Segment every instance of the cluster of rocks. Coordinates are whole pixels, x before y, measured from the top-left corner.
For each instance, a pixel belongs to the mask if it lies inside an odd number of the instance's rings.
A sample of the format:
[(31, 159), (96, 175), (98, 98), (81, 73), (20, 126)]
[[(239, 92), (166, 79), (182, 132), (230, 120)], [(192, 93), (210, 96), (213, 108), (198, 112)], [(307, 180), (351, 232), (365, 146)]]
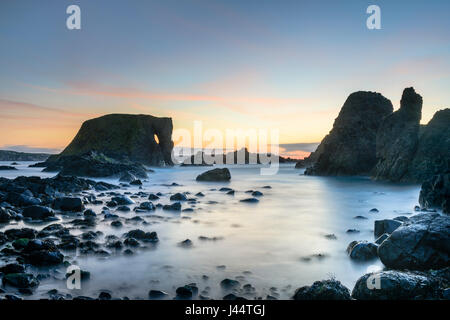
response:
[(324, 175), (328, 176), (349, 175), (369, 175), (378, 180), (424, 183), (424, 206), (442, 208), (449, 201), (448, 188), (439, 199), (425, 199), (433, 182), (437, 179), (434, 175), (445, 175), (450, 173), (450, 109), (437, 111), (427, 125), (420, 125), (423, 99), (413, 88), (406, 88), (403, 92), (399, 109), (393, 113), (392, 103), (380, 94), (372, 92), (360, 92), (352, 93), (347, 99), (334, 123), (332, 130), (322, 141), (316, 150), (308, 157), (296, 163), (296, 168), (306, 168), (305, 175)]

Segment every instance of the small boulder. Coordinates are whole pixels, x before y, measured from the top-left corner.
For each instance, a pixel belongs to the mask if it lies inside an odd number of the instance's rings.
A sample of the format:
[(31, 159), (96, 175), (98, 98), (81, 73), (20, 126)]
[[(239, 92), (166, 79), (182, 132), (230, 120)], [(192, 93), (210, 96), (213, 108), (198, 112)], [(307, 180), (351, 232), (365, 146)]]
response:
[(295, 300), (351, 300), (349, 289), (344, 286), (339, 281), (332, 279), (327, 280), (319, 281), (314, 282), (312, 286), (305, 286), (297, 289), (293, 297), (291, 297)]
[(26, 217), (30, 218), (34, 220), (43, 220), (54, 216), (54, 213), (52, 209), (44, 206), (37, 205), (33, 205), (25, 208), (22, 213), (23, 216)]
[(57, 210), (75, 212), (80, 212), (85, 208), (81, 199), (76, 197), (59, 197), (61, 198), (56, 198), (53, 203), (53, 208)]
[(396, 230), (402, 223), (401, 221), (390, 219), (385, 219), (383, 220), (376, 220), (374, 224), (374, 234), (376, 238), (377, 238), (384, 234), (385, 233), (390, 234)]
[(225, 168), (217, 168), (205, 172), (197, 176), (196, 180), (199, 181), (228, 181), (231, 179), (231, 175), (229, 169)]

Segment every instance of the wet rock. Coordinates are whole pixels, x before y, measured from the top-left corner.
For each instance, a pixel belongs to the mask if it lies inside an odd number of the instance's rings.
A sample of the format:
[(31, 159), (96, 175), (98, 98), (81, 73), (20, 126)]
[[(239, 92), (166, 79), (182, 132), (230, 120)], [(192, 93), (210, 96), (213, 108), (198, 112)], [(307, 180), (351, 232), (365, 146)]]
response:
[(377, 213), (380, 211), (376, 208), (372, 208), (372, 209), (368, 211), (371, 213)]
[(173, 195), (170, 198), (171, 201), (187, 201), (187, 197), (183, 194), (181, 193), (177, 193)]
[(260, 201), (256, 198), (248, 198), (240, 200), (240, 202), (249, 203), (257, 203)]
[(3, 278), (2, 281), (4, 285), (9, 285), (18, 288), (30, 288), (35, 287), (39, 285), (39, 280), (31, 274), (23, 273), (8, 273), (10, 274), (6, 274)]
[(127, 206), (120, 206), (115, 210), (122, 212), (128, 212), (132, 210)]
[(234, 294), (231, 293), (226, 295), (221, 299), (226, 300), (239, 300), (237, 301), (242, 300), (248, 300), (243, 297), (237, 296)]
[(34, 220), (43, 220), (54, 216), (54, 213), (52, 209), (47, 207), (37, 205), (33, 205), (33, 206), (26, 207), (22, 212), (22, 216), (30, 218)]
[(226, 168), (217, 168), (205, 172), (197, 176), (196, 180), (199, 181), (228, 181), (232, 178), (231, 177), (230, 171)]
[(163, 210), (172, 211), (180, 211), (181, 209), (181, 204), (180, 202), (176, 202), (174, 203), (169, 205), (165, 205), (163, 206)]
[(450, 250), (450, 216), (442, 216), (437, 213), (423, 213), (411, 217), (392, 233), (379, 247), (378, 254), (383, 264), (389, 268), (399, 269), (420, 270), (433, 268), (437, 269), (448, 266), (450, 262), (449, 256)]
[(385, 233), (383, 234), (376, 239), (374, 243), (379, 245), (385, 240), (389, 237), (389, 234)]
[(349, 229), (345, 232), (351, 234), (357, 233), (361, 232), (359, 230), (355, 229)]
[(14, 215), (12, 214), (11, 214), (10, 210), (6, 209), (2, 207), (0, 207), (0, 223), (6, 223), (13, 219)]
[(263, 196), (263, 193), (259, 191), (254, 191), (253, 193), (252, 191), (252, 196), (256, 197), (260, 197)]
[(221, 288), (228, 290), (234, 289), (239, 287), (240, 285), (239, 281), (226, 278), (227, 279), (222, 280), (220, 283)]
[(199, 192), (195, 194), (197, 197), (204, 197), (205, 195), (201, 192)]
[(21, 229), (9, 229), (5, 231), (5, 234), (10, 241), (11, 241), (22, 238), (33, 239), (36, 237), (37, 231), (29, 228), (23, 228)]
[(111, 221), (111, 226), (117, 228), (119, 228), (123, 226), (122, 222), (121, 222), (117, 220), (116, 220), (112, 222)]
[(382, 220), (376, 220), (374, 224), (374, 236), (376, 237), (380, 237), (381, 235), (385, 233), (390, 234), (396, 230), (402, 223), (402, 222), (395, 220), (389, 219), (386, 219)]
[(349, 244), (347, 251), (348, 252), (351, 259), (360, 260), (369, 260), (377, 258), (377, 251), (378, 247), (376, 244), (367, 242), (368, 241), (362, 241), (358, 242), (354, 241)]
[(31, 264), (35, 266), (49, 266), (58, 265), (62, 263), (64, 258), (63, 254), (62, 254), (58, 251), (54, 251), (40, 250), (42, 251), (30, 252), (26, 258), (27, 261)]
[(88, 209), (84, 211), (83, 215), (86, 217), (96, 217), (96, 213), (91, 209)]
[(192, 299), (193, 295), (192, 289), (186, 286), (184, 286), (176, 289), (176, 298), (179, 299), (184, 300), (188, 299)]
[(26, 206), (39, 205), (43, 202), (40, 199), (36, 198), (31, 195), (24, 192), (24, 193), (9, 192), (5, 200), (6, 201), (11, 204), (15, 206), (23, 207)]
[(352, 292), (352, 297), (359, 300), (391, 300), (432, 299), (439, 298), (439, 278), (422, 273), (406, 272), (390, 270), (391, 271), (383, 271), (375, 273), (367, 274), (358, 279)]
[(124, 172), (121, 176), (119, 180), (121, 182), (126, 182), (128, 183), (132, 181), (136, 180), (136, 176), (135, 176), (129, 172), (127, 171), (128, 172)]
[(168, 297), (169, 296), (168, 293), (165, 292), (160, 290), (150, 290), (148, 295), (150, 299), (163, 299)]
[(11, 263), (0, 267), (0, 272), (4, 274), (17, 273), (23, 273), (25, 272), (25, 268), (23, 265), (16, 263)]
[(118, 205), (128, 205), (135, 204), (135, 203), (132, 199), (127, 196), (123, 195), (119, 196), (116, 196), (111, 199), (113, 201)]
[(99, 295), (98, 299), (101, 300), (111, 300), (112, 298), (111, 294), (108, 292), (102, 291)]
[(128, 238), (124, 240), (124, 245), (125, 245), (129, 247), (139, 247), (140, 245), (140, 244), (136, 239), (132, 238)]
[(131, 185), (138, 186), (142, 186), (143, 183), (142, 182), (140, 179), (136, 179), (128, 183)]
[(332, 240), (336, 240), (337, 238), (335, 234), (327, 234), (326, 233), (325, 238)]
[(444, 174), (436, 175), (429, 179), (425, 181), (422, 185), (419, 197), (419, 202), (422, 208), (427, 209), (442, 209), (444, 213), (450, 213), (450, 173), (446, 173)]
[(314, 282), (312, 286), (305, 286), (297, 289), (294, 294), (293, 299), (296, 300), (351, 300), (349, 289), (344, 286), (338, 280), (330, 279), (326, 280), (318, 281)]
[(18, 169), (12, 166), (0, 165), (0, 171), (16, 170)]
[(56, 198), (53, 203), (53, 208), (57, 210), (75, 212), (80, 212), (85, 208), (81, 199), (76, 197), (59, 197), (61, 198)]
[(145, 232), (139, 229), (135, 229), (128, 232), (125, 236), (127, 238), (133, 238), (146, 242), (155, 242), (159, 241), (158, 237), (156, 232)]
[(355, 216), (354, 219), (362, 220), (366, 220), (369, 218), (359, 215), (357, 216)]
[(139, 206), (138, 208), (145, 211), (154, 211), (156, 209), (153, 203), (149, 201), (145, 201), (147, 202), (142, 202)]
[(154, 194), (150, 194), (148, 197), (148, 200), (158, 200), (159, 198), (160, 197)]
[(189, 239), (187, 239), (183, 241), (178, 244), (180, 247), (187, 248), (191, 248), (193, 246), (193, 242)]

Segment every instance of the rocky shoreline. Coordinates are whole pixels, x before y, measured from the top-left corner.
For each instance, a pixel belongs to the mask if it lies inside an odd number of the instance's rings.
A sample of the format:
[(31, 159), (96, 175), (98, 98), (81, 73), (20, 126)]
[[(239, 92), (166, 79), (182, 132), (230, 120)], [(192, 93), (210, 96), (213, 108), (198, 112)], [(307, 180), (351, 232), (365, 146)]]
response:
[[(158, 210), (170, 211), (189, 211), (200, 201), (204, 201), (204, 194), (191, 195), (188, 191), (170, 194), (148, 193), (141, 189), (135, 192), (123, 192), (129, 184), (114, 185), (87, 179), (58, 175), (53, 178), (19, 177), (13, 180), (0, 178), (0, 223), (7, 224), (22, 221), (33, 225), (43, 223), (48, 224), (39, 231), (32, 227), (10, 228), (0, 234), (1, 280), (3, 285), (0, 294), (1, 299), (21, 299), (33, 294), (40, 282), (52, 276), (63, 282), (69, 275), (62, 277), (57, 276), (59, 270), (69, 267), (77, 256), (89, 256), (104, 257), (122, 255), (135, 255), (149, 248), (155, 248), (161, 240), (157, 233), (147, 229), (153, 219), (165, 219), (158, 214)], [(426, 210), (410, 217), (400, 216), (393, 219), (377, 220), (374, 225), (374, 242), (354, 241), (347, 248), (349, 258), (362, 261), (381, 259), (386, 269), (362, 276), (351, 291), (335, 279), (317, 281), (312, 285), (296, 289), (291, 298), (298, 300), (361, 299), (448, 299), (450, 274), (449, 262), (450, 224), (449, 216)], [(217, 284), (225, 293), (223, 300), (241, 300), (253, 294), (257, 299), (278, 299), (276, 290), (266, 296), (258, 296), (252, 284), (243, 284), (237, 279), (226, 278)], [(176, 289), (175, 296), (149, 286), (148, 299), (210, 299), (208, 288), (196, 283), (189, 283)], [(127, 299), (127, 297), (117, 297), (111, 292), (102, 292), (97, 296), (75, 296), (60, 292), (55, 288), (48, 291), (48, 299), (62, 300), (69, 299)], [(119, 229), (126, 224), (136, 227), (120, 236), (103, 234), (95, 229), (98, 224), (109, 224), (112, 229)], [(208, 177), (207, 181), (220, 181), (232, 179), (227, 169), (214, 169), (199, 175)], [(264, 195), (262, 191), (252, 190), (245, 202), (257, 203)], [(179, 247), (188, 248), (193, 245), (192, 238), (179, 242)], [(82, 281), (90, 281), (89, 270), (81, 270)], [(90, 205), (103, 205), (100, 215), (90, 209)], [(126, 218), (120, 217), (116, 212), (132, 212), (136, 213)], [(370, 289), (370, 280), (376, 285), (379, 280), (380, 289)], [(230, 188), (224, 187), (220, 190), (224, 193), (235, 192)], [(169, 199), (170, 204), (163, 205), (158, 199)], [(204, 236), (200, 241), (211, 240)], [(31, 271), (38, 267), (40, 272)]]

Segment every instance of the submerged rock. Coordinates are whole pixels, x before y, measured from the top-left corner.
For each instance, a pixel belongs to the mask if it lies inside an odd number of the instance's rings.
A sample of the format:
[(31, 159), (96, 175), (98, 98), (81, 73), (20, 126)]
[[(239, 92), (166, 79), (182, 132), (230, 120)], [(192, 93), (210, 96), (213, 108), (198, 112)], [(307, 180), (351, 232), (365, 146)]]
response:
[(378, 249), (378, 254), (383, 264), (389, 268), (414, 270), (437, 269), (450, 265), (450, 216), (442, 216), (437, 213), (423, 213), (412, 217), (397, 229), (385, 240), (381, 244)]
[(228, 181), (231, 179), (231, 175), (229, 170), (227, 169), (229, 168), (217, 168), (205, 172), (197, 176), (196, 180), (199, 181)]
[(378, 247), (376, 244), (367, 242), (368, 241), (364, 241), (356, 242), (358, 241), (354, 241), (349, 244), (349, 245), (347, 249), (348, 255), (349, 253), (350, 258), (357, 260), (369, 260), (377, 258), (377, 251)]
[(318, 281), (314, 282), (312, 286), (305, 286), (297, 289), (292, 299), (297, 300), (351, 300), (349, 289), (342, 285), (339, 281), (332, 279), (328, 280)]
[(394, 231), (401, 225), (402, 225), (402, 222), (396, 220), (390, 219), (386, 219), (382, 220), (376, 220), (374, 223), (374, 236), (377, 238), (384, 234), (385, 233), (390, 234)]

